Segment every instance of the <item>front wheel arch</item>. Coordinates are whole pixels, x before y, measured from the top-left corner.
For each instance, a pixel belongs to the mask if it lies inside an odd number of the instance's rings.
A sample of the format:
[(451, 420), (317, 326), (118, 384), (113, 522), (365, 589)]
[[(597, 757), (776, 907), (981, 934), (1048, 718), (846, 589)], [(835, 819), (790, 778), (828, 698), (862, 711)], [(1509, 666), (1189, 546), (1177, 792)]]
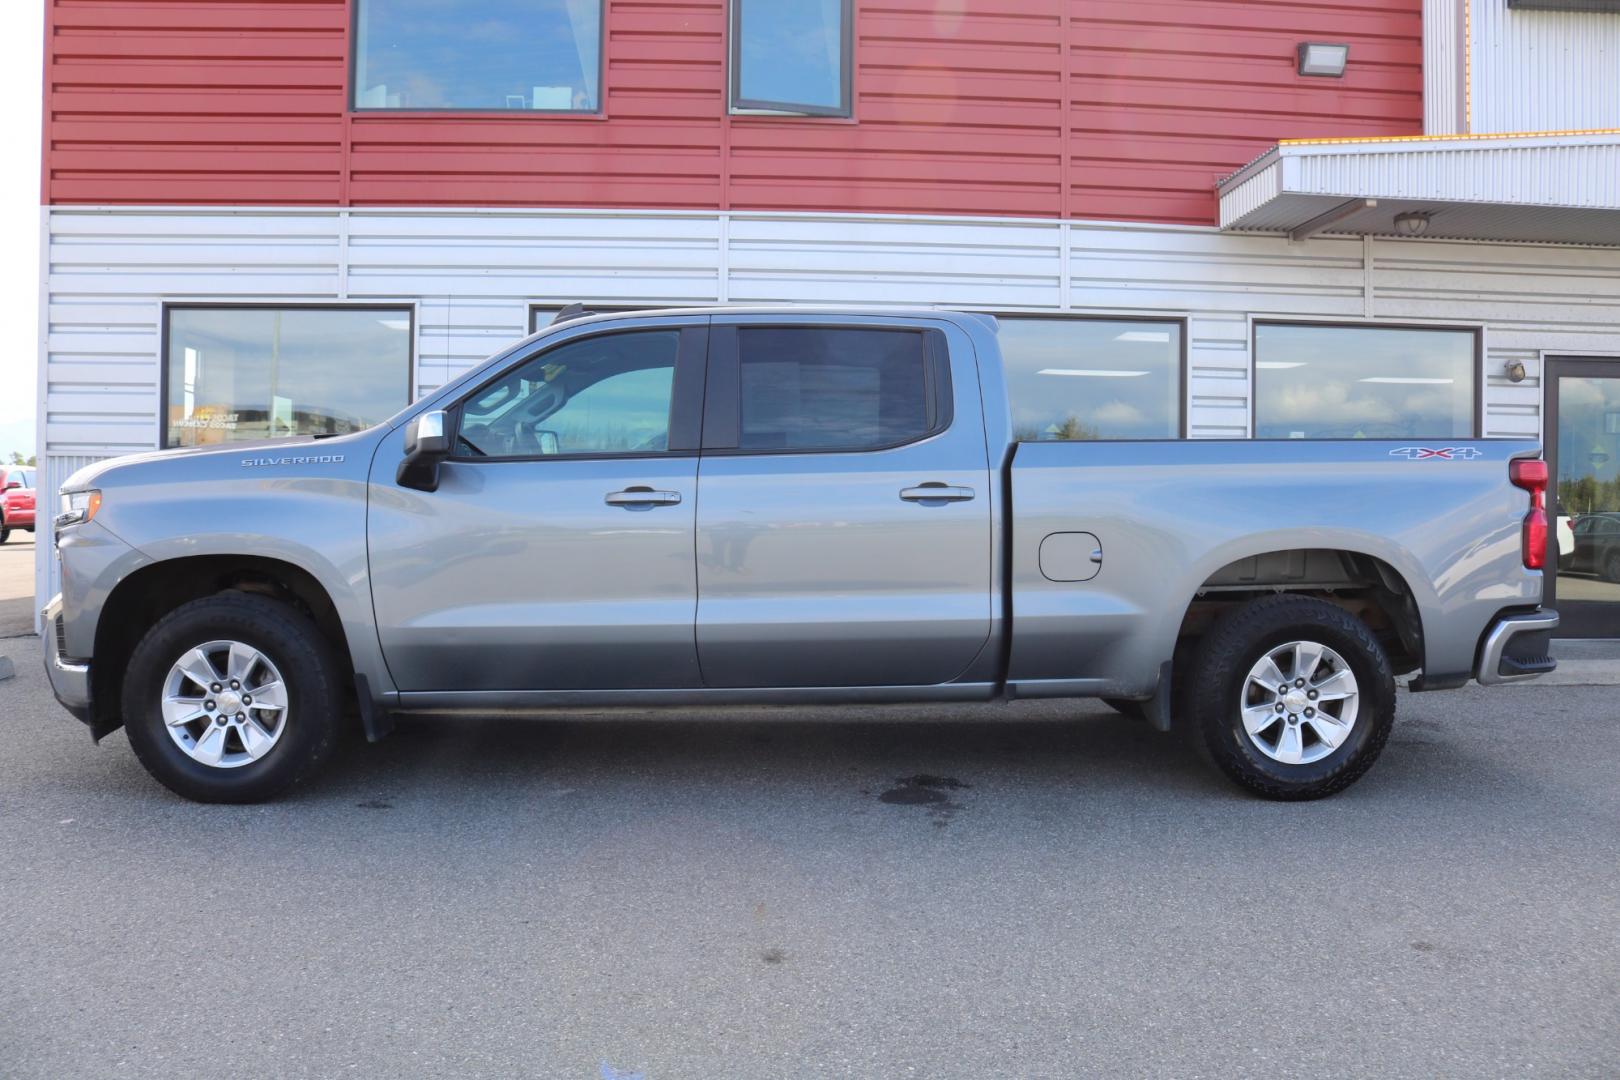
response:
[(242, 556), (196, 556), (165, 560), (143, 566), (120, 581), (103, 604), (98, 618), (92, 661), (92, 732), (98, 739), (123, 725), (121, 702), (126, 664), (140, 638), (163, 617), (187, 603), (217, 594), (237, 592), (264, 596), (287, 603), (312, 621), (334, 657), (343, 667), (349, 694), (353, 693), (352, 655), (338, 610), (326, 588), (306, 569), (278, 559)]

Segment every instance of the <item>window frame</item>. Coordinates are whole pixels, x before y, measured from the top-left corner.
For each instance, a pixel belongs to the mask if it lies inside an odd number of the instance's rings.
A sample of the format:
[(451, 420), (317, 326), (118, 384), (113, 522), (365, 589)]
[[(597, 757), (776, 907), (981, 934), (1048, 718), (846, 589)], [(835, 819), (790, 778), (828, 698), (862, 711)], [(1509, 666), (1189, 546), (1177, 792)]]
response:
[(598, 0), (599, 14), (599, 31), (596, 108), (592, 110), (560, 109), (496, 109), (477, 107), (402, 108), (362, 107), (357, 104), (361, 6), (368, 0), (350, 0), (349, 9), (345, 103), (346, 113), (370, 117), (399, 115), (416, 117), (438, 115), (493, 117), (523, 117), (557, 119), (605, 119), (607, 90), (607, 0)]
[[(1128, 314), (1118, 315), (1087, 313), (1024, 311), (1001, 311), (989, 309), (977, 309), (980, 313), (991, 315), (999, 321), (1036, 320), (1052, 322), (1135, 323), (1154, 325), (1175, 325), (1179, 330), (1179, 343), (1176, 372), (1178, 413), (1175, 435), (1155, 438), (1106, 438), (1086, 441), (1100, 443), (1137, 443), (1181, 441), (1190, 438), (1189, 365), (1189, 319), (1186, 315), (1164, 316)], [(1005, 361), (1003, 357), (1003, 377), (1005, 381)]]
[(752, 0), (728, 0), (727, 37), (727, 61), (729, 69), (727, 83), (728, 112), (734, 115), (759, 115), (775, 117), (810, 117), (848, 119), (853, 118), (854, 102), (854, 65), (855, 13), (853, 0), (841, 0), (840, 85), (841, 105), (832, 107), (746, 98), (742, 92), (741, 45), (741, 23), (743, 6)]
[[(459, 393), (452, 403), (437, 407), (448, 414), (451, 446), (447, 461), (459, 464), (494, 465), (517, 463), (609, 460), (659, 460), (696, 457), (700, 452), (704, 415), (703, 404), (710, 330), (706, 322), (687, 321), (626, 327), (618, 326), (596, 328), (553, 341), (547, 340), (500, 367), (488, 377)], [(667, 449), (637, 452), (595, 452), (540, 455), (478, 456), (461, 453), (460, 436), (464, 404), (520, 369), (556, 350), (584, 340), (618, 334), (672, 331), (677, 333), (677, 351), (671, 391)]]
[(1379, 436), (1384, 440), (1413, 438), (1424, 439), (1482, 439), (1485, 379), (1484, 374), (1484, 325), (1466, 324), (1294, 318), (1251, 318), (1249, 333), (1249, 439), (1255, 441), (1280, 442), (1307, 442), (1346, 441), (1342, 439), (1262, 437), (1257, 435), (1260, 398), (1259, 367), (1259, 337), (1262, 326), (1303, 327), (1330, 329), (1379, 329), (1467, 333), (1473, 336), (1473, 359), (1470, 375), (1472, 382), (1472, 412), (1470, 434), (1457, 435)]
[(1508, 10), (1579, 13), (1620, 14), (1620, 0), (1506, 0)]
[[(404, 394), (403, 403), (362, 431), (379, 426), (416, 402), (418, 351), (418, 315), (416, 302), (306, 302), (286, 303), (258, 300), (242, 301), (213, 300), (209, 301), (161, 301), (157, 437), (157, 444), (160, 449), (178, 448), (178, 444), (171, 443), (168, 418), (171, 362), (170, 353), (173, 312), (187, 310), (342, 311), (385, 313), (395, 315), (403, 314), (409, 319)], [(229, 447), (229, 441), (220, 445)]]
[[(950, 367), (950, 355), (943, 331), (936, 326), (833, 321), (769, 321), (712, 323), (710, 332), (701, 447), (703, 456), (766, 456), (882, 453), (924, 442), (944, 434), (954, 423), (954, 388)], [(926, 403), (931, 422), (927, 430), (916, 436), (884, 445), (844, 447), (779, 447), (761, 448), (740, 446), (741, 427), (740, 331), (750, 329), (894, 332), (916, 334), (922, 338), (925, 391), (931, 399)]]

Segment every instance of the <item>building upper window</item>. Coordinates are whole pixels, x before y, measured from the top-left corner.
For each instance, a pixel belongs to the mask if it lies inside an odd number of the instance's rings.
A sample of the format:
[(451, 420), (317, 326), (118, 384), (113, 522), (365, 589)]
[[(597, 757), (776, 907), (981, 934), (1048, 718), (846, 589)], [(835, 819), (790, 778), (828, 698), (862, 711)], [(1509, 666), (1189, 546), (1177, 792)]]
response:
[(599, 112), (603, 0), (357, 0), (353, 92), (355, 109)]
[(1176, 438), (1182, 431), (1182, 328), (1179, 322), (1064, 318), (1000, 317), (998, 333), (1017, 442)]
[(384, 420), (408, 404), (412, 358), (410, 309), (372, 308), (171, 307), (167, 312), (165, 446), (191, 446), (309, 434), (339, 434), (360, 430)]
[(1290, 324), (1256, 325), (1255, 436), (1262, 438), (1455, 438), (1475, 435), (1476, 335), (1475, 331), (1394, 327)]
[(810, 115), (850, 116), (853, 17), (850, 0), (733, 0), (731, 35), (732, 108)]
[(1605, 12), (1620, 13), (1620, 0), (1508, 0), (1507, 7), (1512, 8), (1566, 12)]

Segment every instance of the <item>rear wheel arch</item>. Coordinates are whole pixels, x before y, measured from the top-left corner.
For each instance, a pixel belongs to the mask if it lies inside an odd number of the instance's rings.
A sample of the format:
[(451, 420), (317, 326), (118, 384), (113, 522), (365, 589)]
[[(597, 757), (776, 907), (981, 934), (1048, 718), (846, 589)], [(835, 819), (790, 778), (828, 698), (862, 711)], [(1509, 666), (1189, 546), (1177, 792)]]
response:
[(1194, 641), (1203, 635), (1223, 613), (1238, 605), (1269, 595), (1290, 594), (1314, 597), (1344, 609), (1364, 623), (1377, 636), (1398, 675), (1420, 669), (1424, 659), (1424, 636), (1419, 599), (1406, 575), (1380, 556), (1348, 548), (1290, 548), (1255, 553), (1231, 561), (1206, 577), (1186, 603), (1177, 642)]

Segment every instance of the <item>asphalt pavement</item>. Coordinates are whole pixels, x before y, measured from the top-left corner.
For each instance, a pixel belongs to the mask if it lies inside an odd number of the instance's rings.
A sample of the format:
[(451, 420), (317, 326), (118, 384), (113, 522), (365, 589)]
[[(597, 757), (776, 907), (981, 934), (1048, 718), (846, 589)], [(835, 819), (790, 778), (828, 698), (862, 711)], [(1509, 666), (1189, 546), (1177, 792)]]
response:
[(1511, 688), (1401, 697), (1402, 719), (1381, 763), (1353, 789), (1319, 804), (1275, 805), (1243, 796), (1179, 743), (1090, 705), (1055, 703), (816, 712), (789, 708), (617, 718), (571, 712), (556, 720), (410, 720), (380, 746), (352, 745), (317, 783), (271, 806), (240, 808), (192, 806), (149, 781), (119, 732), (99, 746), (50, 702), (32, 640), (6, 642), (20, 669), (0, 694), (0, 1076), (27, 1077), (428, 1077), (623, 1078), (1237, 1076), (1615, 1076), (1620, 1062), (1620, 700), (1611, 687)]

